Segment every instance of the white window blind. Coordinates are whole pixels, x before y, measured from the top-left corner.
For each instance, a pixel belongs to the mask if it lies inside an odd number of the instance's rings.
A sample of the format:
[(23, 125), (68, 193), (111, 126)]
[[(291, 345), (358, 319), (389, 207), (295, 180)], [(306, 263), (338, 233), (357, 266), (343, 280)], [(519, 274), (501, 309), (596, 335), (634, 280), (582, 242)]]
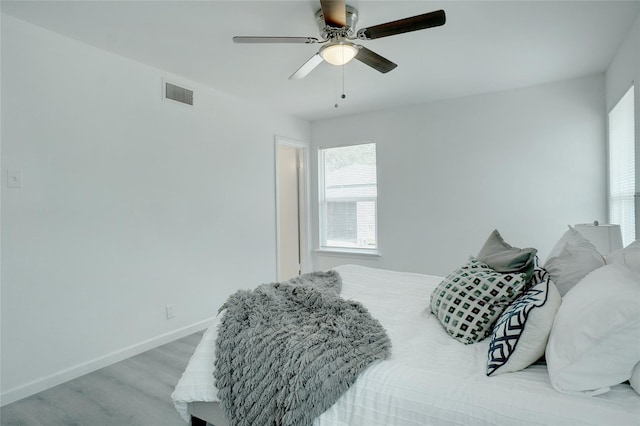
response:
[(376, 164), (376, 143), (369, 143), (342, 147), (319, 149), (319, 163), (320, 249), (338, 249), (350, 251), (367, 251), (374, 252), (378, 249), (377, 238), (377, 187)]
[(609, 113), (609, 222), (621, 226), (623, 245), (626, 246), (635, 240), (635, 174), (635, 120), (634, 87), (632, 86)]

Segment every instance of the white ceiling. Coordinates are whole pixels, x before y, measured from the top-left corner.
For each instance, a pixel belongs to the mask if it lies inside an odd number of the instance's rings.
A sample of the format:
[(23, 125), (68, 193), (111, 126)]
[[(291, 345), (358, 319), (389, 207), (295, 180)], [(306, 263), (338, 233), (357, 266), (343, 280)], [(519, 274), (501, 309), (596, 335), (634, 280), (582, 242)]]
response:
[(98, 47), (183, 77), (309, 120), (521, 87), (603, 72), (640, 12), (640, 1), (427, 1), (355, 0), (347, 2), (359, 10), (357, 29), (441, 9), (446, 11), (447, 23), (440, 27), (359, 43), (398, 64), (395, 70), (384, 75), (354, 60), (344, 68), (345, 99), (335, 108), (336, 99), (342, 92), (342, 68), (323, 63), (303, 80), (288, 80), (288, 76), (317, 51), (320, 45), (266, 44), (233, 44), (233, 35), (319, 36), (313, 13), (320, 7), (318, 0), (272, 1), (3, 1), (2, 12)]

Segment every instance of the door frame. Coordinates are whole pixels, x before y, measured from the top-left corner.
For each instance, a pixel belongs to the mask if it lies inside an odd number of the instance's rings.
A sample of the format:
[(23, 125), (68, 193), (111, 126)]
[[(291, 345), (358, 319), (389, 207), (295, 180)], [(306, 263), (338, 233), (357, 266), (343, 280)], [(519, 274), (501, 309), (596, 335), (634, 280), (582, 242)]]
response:
[(299, 160), (299, 179), (298, 194), (300, 253), (300, 267), (301, 273), (311, 272), (311, 263), (310, 248), (311, 234), (309, 213), (310, 211), (310, 189), (309, 156), (310, 147), (309, 143), (303, 142), (289, 138), (276, 135), (274, 143), (275, 175), (275, 196), (276, 218), (276, 279), (279, 280), (280, 276), (280, 259), (281, 255), (280, 238), (279, 183), (279, 168), (278, 149), (280, 145), (284, 145), (294, 147), (300, 149), (301, 154)]

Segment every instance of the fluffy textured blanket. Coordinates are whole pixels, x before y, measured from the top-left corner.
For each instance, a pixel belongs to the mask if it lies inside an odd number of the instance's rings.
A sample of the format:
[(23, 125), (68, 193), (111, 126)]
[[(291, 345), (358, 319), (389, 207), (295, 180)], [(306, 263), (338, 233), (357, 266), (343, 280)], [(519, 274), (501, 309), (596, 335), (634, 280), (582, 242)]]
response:
[(220, 325), (216, 342), (216, 358), (214, 375), (221, 404), (231, 425), (310, 425), (316, 417), (328, 409), (355, 380), (360, 372), (371, 363), (389, 357), (391, 344), (383, 327), (360, 303), (340, 298), (341, 278), (336, 271), (309, 273), (282, 283), (264, 284), (251, 291), (241, 290), (232, 295), (221, 309), (227, 309)]

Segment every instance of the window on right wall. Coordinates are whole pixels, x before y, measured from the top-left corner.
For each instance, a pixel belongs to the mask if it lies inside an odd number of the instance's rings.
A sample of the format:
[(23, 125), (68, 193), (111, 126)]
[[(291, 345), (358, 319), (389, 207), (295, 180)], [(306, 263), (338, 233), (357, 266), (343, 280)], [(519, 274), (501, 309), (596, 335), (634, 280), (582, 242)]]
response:
[(609, 172), (609, 223), (620, 224), (622, 233), (623, 245), (626, 246), (636, 239), (635, 222), (635, 122), (634, 87), (633, 85), (611, 110), (608, 119)]

